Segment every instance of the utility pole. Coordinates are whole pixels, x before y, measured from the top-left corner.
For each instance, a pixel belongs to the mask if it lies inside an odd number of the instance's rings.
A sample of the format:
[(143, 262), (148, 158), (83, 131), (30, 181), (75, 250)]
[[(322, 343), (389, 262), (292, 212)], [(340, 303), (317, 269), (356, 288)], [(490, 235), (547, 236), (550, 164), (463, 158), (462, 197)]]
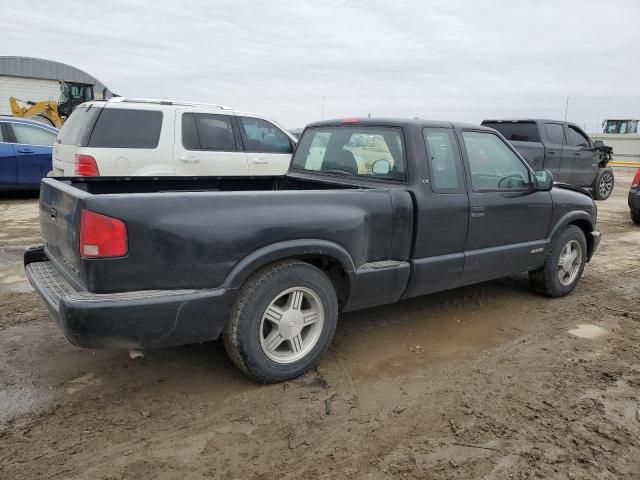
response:
[(565, 114), (564, 119), (565, 123), (567, 121), (567, 117), (568, 111), (569, 101), (570, 97), (567, 97), (566, 100)]
[(321, 119), (324, 120), (324, 115), (325, 101), (325, 97), (323, 94), (322, 98), (321, 115)]

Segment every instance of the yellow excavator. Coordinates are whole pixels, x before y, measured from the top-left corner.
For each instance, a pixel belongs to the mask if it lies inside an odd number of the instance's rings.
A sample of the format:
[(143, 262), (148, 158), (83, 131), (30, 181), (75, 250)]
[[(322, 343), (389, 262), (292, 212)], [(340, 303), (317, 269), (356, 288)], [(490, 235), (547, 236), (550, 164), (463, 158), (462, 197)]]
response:
[[(39, 101), (21, 100), (14, 97), (10, 97), (9, 102), (13, 117), (30, 118), (48, 123), (60, 129), (66, 119), (76, 107), (82, 103), (93, 100), (94, 96), (93, 85), (73, 82), (60, 82), (60, 97), (57, 102), (53, 100)], [(20, 103), (27, 105), (22, 107)]]

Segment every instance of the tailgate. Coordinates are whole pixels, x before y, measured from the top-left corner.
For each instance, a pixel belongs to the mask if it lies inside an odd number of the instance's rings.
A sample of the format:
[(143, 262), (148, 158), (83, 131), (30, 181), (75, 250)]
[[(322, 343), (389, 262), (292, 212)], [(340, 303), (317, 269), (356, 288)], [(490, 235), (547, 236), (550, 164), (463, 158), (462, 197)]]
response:
[(81, 212), (86, 198), (91, 195), (61, 181), (46, 177), (42, 182), (40, 196), (40, 218), (41, 230), (46, 252), (48, 258), (55, 261), (67, 272), (78, 278), (80, 273), (79, 240), (79, 229)]

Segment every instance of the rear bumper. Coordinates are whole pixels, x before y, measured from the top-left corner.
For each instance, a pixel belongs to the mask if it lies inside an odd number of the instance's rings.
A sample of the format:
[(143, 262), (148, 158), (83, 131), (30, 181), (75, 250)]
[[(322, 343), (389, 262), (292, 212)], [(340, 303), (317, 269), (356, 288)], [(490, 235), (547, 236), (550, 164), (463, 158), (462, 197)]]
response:
[(109, 294), (96, 294), (86, 291), (78, 290), (71, 286), (50, 261), (37, 261), (25, 264), (25, 272), (30, 282), (46, 303), (54, 319), (70, 342), (80, 347), (117, 349), (150, 348), (201, 342), (218, 338), (225, 326), (236, 291), (231, 289), (141, 291)]

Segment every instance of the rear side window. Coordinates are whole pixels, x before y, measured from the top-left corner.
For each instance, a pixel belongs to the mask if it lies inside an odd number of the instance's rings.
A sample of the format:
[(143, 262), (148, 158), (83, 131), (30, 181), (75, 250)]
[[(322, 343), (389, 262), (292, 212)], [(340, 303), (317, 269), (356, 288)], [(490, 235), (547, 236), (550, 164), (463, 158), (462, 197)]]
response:
[(231, 151), (237, 151), (236, 144), (230, 117), (224, 115), (220, 115), (196, 113), (185, 113), (182, 117), (182, 140), (184, 148), (188, 150)]
[(424, 128), (423, 133), (427, 150), (431, 180), (431, 187), (437, 193), (459, 193), (464, 191), (463, 184), (463, 180), (459, 149), (452, 130), (444, 128)]
[(11, 126), (17, 143), (22, 144), (46, 146), (52, 146), (56, 138), (56, 133), (46, 129), (35, 126), (17, 123), (12, 123)]
[(88, 106), (78, 106), (67, 119), (64, 124), (57, 137), (58, 143), (66, 145), (83, 146), (87, 146), (90, 135), (96, 120), (102, 109), (100, 107)]
[(245, 150), (251, 152), (276, 153), (292, 153), (292, 148), (291, 141), (286, 134), (269, 122), (258, 118), (243, 117), (239, 117), (246, 136), (247, 142)]
[(512, 141), (540, 142), (540, 138), (537, 126), (535, 122), (525, 121), (520, 121), (516, 122), (482, 122), (482, 125), (492, 128), (500, 132), (507, 140)]
[(98, 148), (131, 148), (152, 149), (158, 146), (162, 123), (163, 114), (159, 111), (143, 110), (132, 110), (116, 108), (104, 108), (98, 118), (87, 146)]
[(564, 129), (562, 124), (550, 123), (545, 123), (544, 126), (546, 137), (548, 138), (549, 142), (558, 145), (565, 145)]

